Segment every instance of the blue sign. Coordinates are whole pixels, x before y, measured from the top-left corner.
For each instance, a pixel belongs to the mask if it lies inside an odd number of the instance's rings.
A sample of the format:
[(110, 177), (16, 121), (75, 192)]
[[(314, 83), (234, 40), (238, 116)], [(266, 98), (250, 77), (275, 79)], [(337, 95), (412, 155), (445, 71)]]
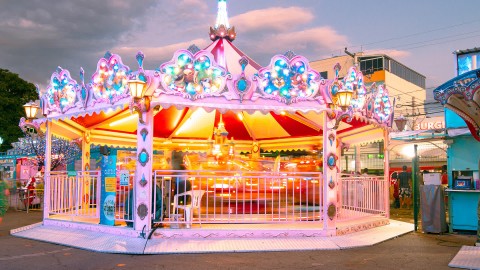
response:
[(100, 224), (114, 226), (115, 222), (115, 216), (116, 194), (116, 165), (117, 153), (116, 149), (111, 149), (109, 155), (102, 155), (100, 167), (101, 167), (101, 188), (100, 211)]

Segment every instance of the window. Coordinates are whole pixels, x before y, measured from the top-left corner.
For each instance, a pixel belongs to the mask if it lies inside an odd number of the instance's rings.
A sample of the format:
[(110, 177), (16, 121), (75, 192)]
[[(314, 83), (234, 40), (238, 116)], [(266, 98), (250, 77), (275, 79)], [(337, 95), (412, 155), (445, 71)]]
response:
[(324, 79), (327, 79), (328, 77), (328, 71), (322, 71), (324, 72), (320, 72), (320, 76)]

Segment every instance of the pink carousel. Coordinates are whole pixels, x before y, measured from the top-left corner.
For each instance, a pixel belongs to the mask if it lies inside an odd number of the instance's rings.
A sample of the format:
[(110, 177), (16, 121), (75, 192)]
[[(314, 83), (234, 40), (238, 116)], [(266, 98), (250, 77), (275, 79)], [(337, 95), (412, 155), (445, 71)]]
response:
[[(52, 74), (50, 82), (40, 99), (43, 118), (22, 122), (22, 127), (29, 126), (39, 129), (47, 136), (43, 226), (72, 228), (133, 237), (171, 238), (194, 237), (199, 238), (306, 236), (335, 236), (389, 224), (389, 176), (366, 176), (342, 175), (340, 160), (343, 148), (371, 141), (385, 141), (384, 170), (388, 175), (388, 138), (393, 116), (393, 104), (384, 85), (365, 87), (362, 73), (355, 67), (350, 68), (343, 79), (339, 77), (340, 65), (331, 68), (337, 75), (333, 80), (324, 79), (310, 67), (307, 59), (290, 51), (283, 55), (272, 56), (269, 66), (261, 67), (233, 44), (236, 37), (235, 28), (229, 25), (225, 0), (219, 0), (217, 22), (210, 30), (211, 44), (203, 49), (193, 46), (175, 52), (171, 60), (160, 64), (156, 70), (143, 69), (144, 56), (140, 51), (136, 56), (138, 68), (133, 69), (123, 64), (120, 55), (107, 52), (99, 61), (90, 81), (85, 82), (83, 68), (78, 82), (72, 78), (68, 70), (59, 68)], [(82, 155), (76, 163), (75, 172), (49, 170), (52, 140), (55, 136), (71, 140), (81, 145)], [(267, 152), (306, 152), (307, 155), (267, 157)]]

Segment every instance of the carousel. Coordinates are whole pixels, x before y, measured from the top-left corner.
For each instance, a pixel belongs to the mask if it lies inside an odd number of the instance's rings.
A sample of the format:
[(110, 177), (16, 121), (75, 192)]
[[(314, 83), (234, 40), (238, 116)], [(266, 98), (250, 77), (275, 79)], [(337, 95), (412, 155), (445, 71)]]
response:
[[(236, 37), (235, 27), (229, 25), (225, 0), (220, 0), (216, 24), (210, 28), (211, 45), (203, 49), (194, 46), (176, 51), (170, 61), (159, 64), (156, 70), (148, 70), (143, 67), (145, 56), (140, 52), (135, 56), (139, 67), (131, 68), (125, 65), (119, 55), (108, 52), (98, 62), (96, 71), (87, 82), (81, 68), (79, 81), (73, 79), (69, 71), (60, 67), (52, 74), (50, 82), (40, 98), (41, 118), (22, 119), (20, 125), (24, 132), (46, 136), (44, 215), (43, 225), (70, 227), (122, 235), (159, 237), (206, 236), (201, 233), (219, 226), (240, 228), (248, 236), (259, 232), (252, 224), (265, 226), (266, 230), (277, 228), (284, 231), (301, 230), (307, 226), (315, 231), (312, 235), (331, 236), (388, 224), (389, 213), (388, 176), (341, 174), (340, 156), (345, 148), (364, 143), (385, 140), (385, 174), (388, 174), (388, 134), (393, 118), (393, 104), (384, 85), (364, 85), (362, 73), (355, 67), (350, 68), (343, 78), (339, 77), (341, 66), (337, 64), (332, 69), (337, 76), (329, 81), (310, 67), (307, 59), (290, 51), (282, 55), (272, 56), (269, 66), (261, 67), (233, 44)], [(80, 144), (82, 152), (72, 171), (49, 171), (53, 140), (58, 137)], [(32, 103), (27, 109), (35, 109)], [(298, 153), (292, 155), (277, 153)]]

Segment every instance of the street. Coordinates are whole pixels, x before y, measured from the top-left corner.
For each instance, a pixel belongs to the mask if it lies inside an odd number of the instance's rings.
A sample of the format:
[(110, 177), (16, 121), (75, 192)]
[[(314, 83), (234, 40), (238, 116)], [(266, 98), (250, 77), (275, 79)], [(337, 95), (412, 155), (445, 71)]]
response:
[[(264, 252), (248, 253), (186, 254), (176, 255), (125, 255), (98, 253), (47, 243), (9, 236), (9, 230), (41, 221), (42, 212), (38, 211), (23, 212), (10, 209), (7, 213), (0, 227), (0, 261), (1, 269), (134, 269), (285, 269), (449, 269), (448, 264), (458, 251), (462, 245), (474, 245), (476, 237), (472, 234), (447, 234), (443, 235), (418, 233), (412, 233), (369, 247), (335, 251)], [(407, 210), (393, 210), (392, 217), (404, 221), (409, 221)]]

